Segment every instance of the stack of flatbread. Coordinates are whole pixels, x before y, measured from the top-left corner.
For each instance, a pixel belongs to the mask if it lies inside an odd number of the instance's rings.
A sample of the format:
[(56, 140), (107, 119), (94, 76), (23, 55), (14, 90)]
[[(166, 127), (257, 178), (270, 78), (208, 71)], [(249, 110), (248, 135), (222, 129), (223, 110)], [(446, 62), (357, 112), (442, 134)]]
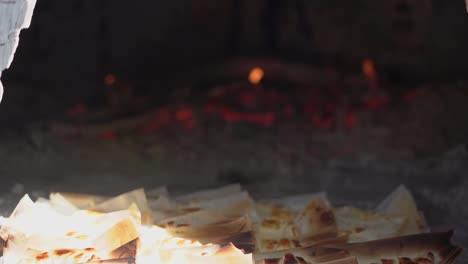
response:
[[(101, 231), (91, 232), (96, 236), (85, 241), (92, 241), (94, 252), (106, 252), (101, 256), (93, 254), (101, 260), (106, 257), (133, 257), (130, 248), (136, 248), (136, 238), (142, 239), (139, 225), (146, 227), (145, 238), (151, 240), (151, 234), (163, 230), (173, 239), (179, 239), (176, 244), (190, 246), (191, 241), (197, 241), (202, 250), (222, 250), (221, 248), (209, 249), (214, 245), (227, 246), (229, 250), (242, 249), (235, 257), (244, 259), (252, 252), (252, 263), (281, 263), (372, 264), (376, 263), (389, 264), (427, 264), (450, 264), (461, 253), (461, 249), (449, 243), (453, 232), (431, 233), (422, 213), (418, 209), (413, 197), (407, 188), (400, 186), (385, 199), (372, 211), (349, 206), (333, 208), (325, 193), (301, 195), (274, 200), (256, 201), (239, 185), (230, 185), (219, 188), (201, 191), (180, 196), (171, 196), (166, 187), (147, 191), (140, 189), (112, 197), (64, 193), (51, 193), (48, 198), (41, 198), (35, 203), (25, 198), (3, 226), (0, 233), (7, 243), (5, 250), (5, 264), (20, 263), (18, 253), (36, 257), (53, 248), (63, 248), (64, 244), (74, 248), (81, 234), (70, 234), (70, 238), (64, 239), (57, 234), (38, 232), (39, 226), (32, 227), (26, 224), (36, 214), (35, 210), (47, 210), (57, 216), (56, 221), (69, 222), (61, 232), (72, 229), (80, 219), (79, 214), (83, 212), (95, 212), (96, 216), (90, 226)], [(74, 251), (81, 258), (79, 264), (92, 261), (90, 252)], [(125, 236), (114, 237), (112, 229), (126, 229)], [(150, 245), (165, 247), (159, 242)], [(16, 253), (9, 257), (11, 250)]]

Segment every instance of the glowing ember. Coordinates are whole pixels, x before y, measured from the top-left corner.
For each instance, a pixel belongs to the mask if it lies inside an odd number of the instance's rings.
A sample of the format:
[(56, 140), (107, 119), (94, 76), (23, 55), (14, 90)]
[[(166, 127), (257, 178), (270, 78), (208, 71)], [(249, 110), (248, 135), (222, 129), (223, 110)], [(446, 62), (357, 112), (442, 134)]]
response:
[(275, 121), (275, 114), (271, 112), (266, 112), (268, 113), (258, 113), (244, 114), (242, 119), (247, 122), (253, 123), (256, 124), (267, 127), (273, 125), (273, 124)]
[(225, 121), (229, 123), (233, 123), (237, 122), (241, 120), (241, 115), (235, 111), (228, 107), (219, 107), (218, 110), (221, 115)]
[(172, 116), (169, 110), (160, 110), (159, 112), (155, 114), (155, 115), (145, 122), (139, 127), (139, 131), (144, 134), (149, 133), (155, 132), (164, 127), (170, 124), (172, 119)]
[(110, 130), (109, 131), (105, 131), (100, 133), (97, 135), (97, 139), (105, 141), (109, 141), (116, 140), (118, 137), (116, 133), (114, 131)]
[(356, 126), (357, 120), (355, 113), (351, 111), (347, 111), (344, 116), (344, 120), (343, 120), (345, 128), (350, 129), (354, 128)]
[(369, 59), (365, 59), (362, 64), (362, 71), (365, 77), (369, 79), (375, 80), (377, 79), (377, 75), (373, 61)]
[(104, 84), (108, 86), (111, 86), (115, 84), (116, 80), (116, 79), (115, 75), (111, 74), (107, 74), (104, 78)]
[(83, 103), (79, 103), (74, 106), (70, 107), (67, 111), (68, 116), (72, 118), (76, 118), (81, 116), (85, 114), (88, 110), (86, 105)]
[(175, 115), (177, 120), (181, 121), (185, 121), (190, 120), (193, 118), (193, 110), (189, 108), (185, 107), (186, 108), (182, 108), (178, 110), (177, 110)]
[(390, 101), (388, 97), (384, 96), (372, 96), (374, 97), (365, 98), (364, 100), (364, 104), (367, 109), (371, 111), (376, 111), (380, 110), (386, 106), (388, 105), (389, 101)]
[(371, 90), (374, 90), (378, 88), (378, 76), (375, 68), (374, 63), (371, 59), (365, 59), (362, 64), (362, 72), (364, 76), (367, 80), (368, 81), (369, 87)]
[(263, 69), (259, 68), (260, 67), (255, 67), (250, 71), (248, 79), (249, 79), (249, 82), (255, 85), (261, 84), (260, 83), (264, 77), (264, 73)]
[(319, 114), (313, 114), (311, 120), (314, 127), (324, 129), (328, 129), (332, 127), (333, 125), (333, 118), (329, 117), (324, 117)]

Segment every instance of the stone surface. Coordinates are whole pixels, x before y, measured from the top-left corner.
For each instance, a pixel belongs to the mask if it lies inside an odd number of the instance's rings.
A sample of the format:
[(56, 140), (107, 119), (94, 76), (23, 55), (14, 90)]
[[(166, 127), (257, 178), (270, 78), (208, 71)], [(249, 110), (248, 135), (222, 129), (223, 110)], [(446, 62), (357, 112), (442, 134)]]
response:
[(454, 76), (462, 76), (460, 70), (462, 65), (453, 61), (455, 57), (466, 59), (468, 54), (463, 50), (461, 43), (467, 43), (464, 37), (453, 42), (454, 36), (462, 34), (465, 14), (462, 2), (433, 1), (429, 0), (407, 1), (393, 0), (382, 3), (367, 0), (349, 1), (343, 0), (321, 1), (310, 1), (296, 0), (287, 2), (280, 29), (280, 43), (285, 53), (295, 55), (300, 58), (307, 57), (311, 59), (318, 57), (327, 62), (332, 63), (336, 60), (342, 63), (356, 63), (367, 57), (373, 58), (383, 69), (396, 70), (413, 77), (418, 76), (445, 77), (449, 75)]
[[(19, 35), (21, 30), (30, 26), (32, 16), (36, 1), (34, 0), (16, 0), (8, 1), (2, 0), (0, 3), (0, 78), (2, 74), (2, 71), (9, 67), (11, 63), (19, 41)], [(3, 94), (3, 87), (0, 81), (0, 101)]]

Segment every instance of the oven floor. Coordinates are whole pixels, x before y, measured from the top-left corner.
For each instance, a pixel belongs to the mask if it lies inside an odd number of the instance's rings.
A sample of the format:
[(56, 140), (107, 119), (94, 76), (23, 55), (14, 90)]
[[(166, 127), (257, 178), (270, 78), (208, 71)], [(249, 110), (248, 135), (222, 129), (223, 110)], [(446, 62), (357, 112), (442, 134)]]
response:
[(142, 138), (127, 137), (111, 141), (66, 141), (46, 132), (31, 132), (23, 137), (5, 135), (0, 150), (1, 167), (0, 172), (2, 179), (0, 202), (1, 213), (7, 215), (25, 192), (35, 196), (47, 195), (48, 191), (67, 191), (106, 194), (115, 194), (140, 187), (151, 188), (166, 185), (175, 192), (182, 192), (236, 182), (241, 182), (256, 198), (268, 198), (297, 193), (327, 191), (332, 202), (337, 205), (349, 204), (364, 207), (372, 207), (400, 184), (405, 184), (412, 190), (420, 207), (424, 211), (433, 229), (455, 229), (457, 242), (464, 247), (468, 247), (468, 208), (466, 204), (468, 197), (468, 155), (464, 146), (460, 145), (437, 155), (422, 157), (408, 154), (408, 149), (387, 147), (384, 151), (376, 151), (384, 145), (389, 146), (388, 138), (384, 139), (374, 135), (364, 139), (365, 133), (316, 133), (290, 125), (279, 129), (261, 128), (239, 125), (221, 125), (208, 130), (181, 130), (177, 128)]
[[(24, 193), (29, 193), (34, 197), (47, 195), (51, 191), (83, 192), (101, 194), (116, 194), (140, 187), (149, 189), (165, 185), (173, 192), (183, 192), (237, 182), (241, 183), (256, 198), (271, 198), (297, 193), (327, 191), (332, 203), (339, 205), (347, 204), (367, 208), (375, 206), (379, 201), (400, 184), (405, 184), (414, 194), (420, 208), (425, 214), (434, 230), (454, 229), (456, 233), (456, 243), (468, 249), (468, 176), (468, 152), (466, 148), (468, 141), (468, 98), (465, 91), (447, 89), (444, 96), (428, 90), (411, 105), (405, 105), (384, 113), (363, 113), (358, 116), (358, 125), (350, 130), (339, 128), (326, 131), (314, 128), (302, 119), (287, 120), (268, 128), (243, 124), (229, 124), (223, 121), (197, 116), (195, 127), (188, 129), (175, 124), (145, 136), (126, 135), (117, 139), (65, 139), (45, 129), (53, 121), (41, 121), (24, 129), (0, 129), (0, 176), (2, 180), (0, 187), (0, 214), (8, 215)], [(458, 263), (468, 263), (468, 257), (464, 256)]]

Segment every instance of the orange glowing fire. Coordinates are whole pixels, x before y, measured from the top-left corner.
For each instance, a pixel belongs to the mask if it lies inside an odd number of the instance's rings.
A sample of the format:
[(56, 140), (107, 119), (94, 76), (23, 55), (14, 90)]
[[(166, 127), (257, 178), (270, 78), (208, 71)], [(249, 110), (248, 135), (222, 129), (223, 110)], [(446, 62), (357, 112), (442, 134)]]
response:
[(261, 84), (260, 83), (264, 77), (264, 73), (263, 69), (259, 67), (256, 67), (252, 69), (251, 70), (248, 77), (250, 83), (251, 83), (255, 85)]
[(116, 76), (110, 73), (108, 74), (104, 77), (104, 84), (108, 86), (111, 86), (115, 84), (116, 80)]
[(362, 63), (362, 73), (366, 79), (370, 90), (374, 90), (378, 89), (378, 76), (374, 63), (371, 59), (364, 59)]
[(368, 79), (373, 80), (377, 80), (377, 74), (373, 61), (370, 59), (365, 59), (362, 64), (362, 71), (364, 76)]

